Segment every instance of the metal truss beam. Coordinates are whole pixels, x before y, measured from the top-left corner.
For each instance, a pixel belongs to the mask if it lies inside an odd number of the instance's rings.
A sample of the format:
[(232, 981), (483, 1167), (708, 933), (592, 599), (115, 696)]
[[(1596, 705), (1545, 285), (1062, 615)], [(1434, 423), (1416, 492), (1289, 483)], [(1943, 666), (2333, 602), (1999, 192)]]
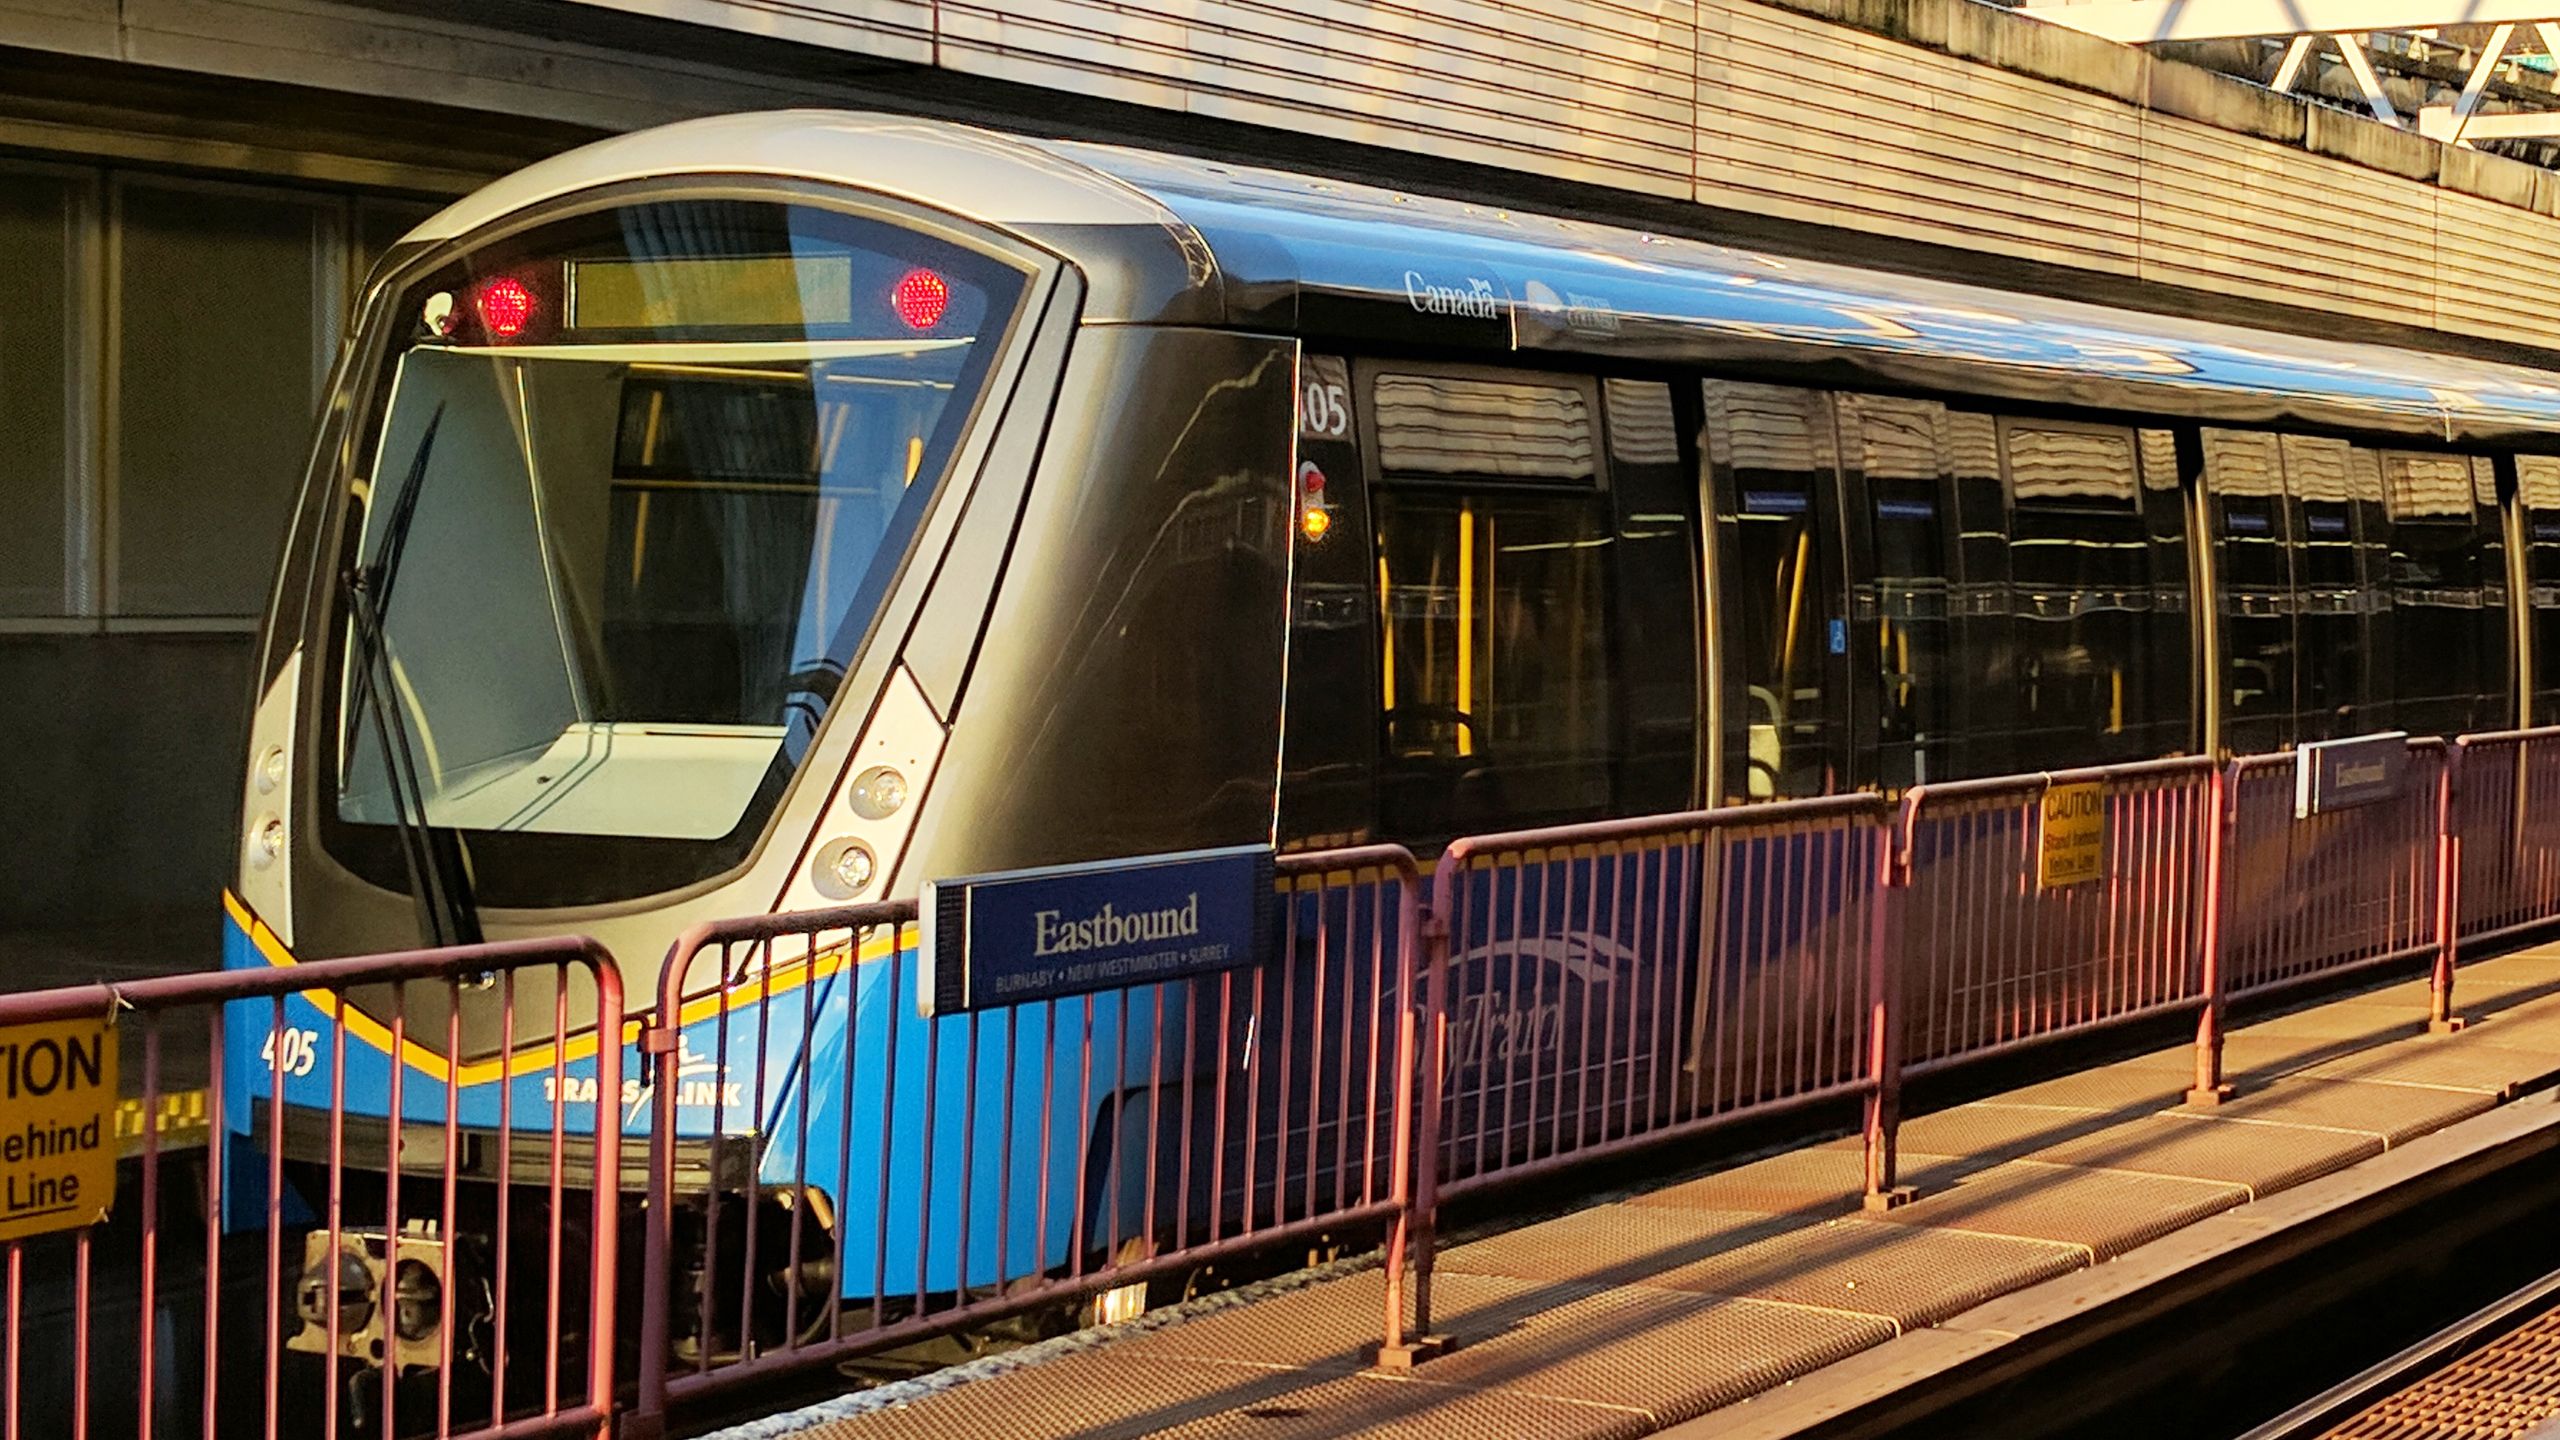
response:
[(2021, 6), (2021, 13), (2121, 42), (2140, 45), (2174, 41), (2398, 31), (2468, 24), (2512, 24), (2560, 19), (2560, 7), (2551, 0), (2087, 0), (2083, 3), (2037, 3)]

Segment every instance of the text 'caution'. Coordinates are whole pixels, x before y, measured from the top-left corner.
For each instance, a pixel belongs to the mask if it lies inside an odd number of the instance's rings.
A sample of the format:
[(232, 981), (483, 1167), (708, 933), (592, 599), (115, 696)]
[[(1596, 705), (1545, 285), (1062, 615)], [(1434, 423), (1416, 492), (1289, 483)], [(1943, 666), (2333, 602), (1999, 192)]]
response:
[(91, 1224), (105, 1217), (114, 1197), (118, 1145), (113, 1115), (117, 1105), (117, 1036), (103, 1019), (0, 1027), (0, 1241)]

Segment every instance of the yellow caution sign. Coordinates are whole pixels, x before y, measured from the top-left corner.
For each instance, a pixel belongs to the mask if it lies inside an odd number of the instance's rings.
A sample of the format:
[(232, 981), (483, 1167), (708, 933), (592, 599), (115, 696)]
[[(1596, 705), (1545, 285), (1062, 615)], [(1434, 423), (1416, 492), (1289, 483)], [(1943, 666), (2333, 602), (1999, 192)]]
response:
[(96, 1223), (107, 1215), (115, 1192), (118, 1140), (113, 1116), (118, 1108), (117, 1035), (104, 1019), (0, 1027), (0, 1241)]
[(2039, 889), (2052, 889), (2096, 880), (2103, 875), (2106, 821), (2103, 788), (2098, 782), (2050, 785), (2042, 797), (2038, 877)]

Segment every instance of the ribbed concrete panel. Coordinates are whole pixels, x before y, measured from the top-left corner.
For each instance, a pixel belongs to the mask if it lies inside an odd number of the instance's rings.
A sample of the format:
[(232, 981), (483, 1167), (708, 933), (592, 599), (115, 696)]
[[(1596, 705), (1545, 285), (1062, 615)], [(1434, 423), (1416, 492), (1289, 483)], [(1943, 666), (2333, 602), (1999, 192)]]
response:
[(1984, 1171), (1943, 1192), (1931, 1194), (1886, 1215), (1888, 1222), (2061, 1242), (2085, 1247), (2102, 1260), (2246, 1201), (2249, 1193), (2238, 1184), (2019, 1161)]
[(1700, 15), (1698, 199), (1710, 203), (1947, 243), (1999, 249), (2031, 258), (2106, 270), (2129, 270), (2138, 226), (2135, 140), (2138, 112), (2122, 103), (2017, 76), (1788, 11), (1726, 3)]
[(1688, 0), (1629, 6), (1584, 0), (1532, 7), (1471, 0), (1421, 0), (1396, 6), (1328, 0), (1302, 5), (1162, 0), (1008, 0), (942, 7), (941, 63), (954, 69), (1208, 115), (1666, 194), (1687, 194), (1695, 132), (1690, 86), (1693, 41)]
[(2432, 324), (2435, 302), (2435, 187), (2171, 116), (2146, 116), (2139, 165), (2143, 217), (2142, 278), (2349, 315), (2359, 314), (2416, 325)]

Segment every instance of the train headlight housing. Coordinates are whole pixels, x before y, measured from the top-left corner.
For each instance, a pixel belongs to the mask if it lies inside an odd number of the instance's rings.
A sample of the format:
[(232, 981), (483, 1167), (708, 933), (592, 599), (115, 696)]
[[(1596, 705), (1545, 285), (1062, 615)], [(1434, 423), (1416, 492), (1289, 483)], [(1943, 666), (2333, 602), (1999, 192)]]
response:
[(270, 746), (261, 757), (257, 768), (255, 784), (259, 794), (271, 794), (284, 783), (287, 771), (286, 757), (282, 746)]
[(260, 818), (252, 832), (249, 859), (254, 868), (263, 870), (274, 864), (284, 853), (287, 832), (281, 817), (270, 814)]
[(889, 766), (874, 766), (858, 775), (851, 791), (850, 804), (857, 814), (868, 820), (884, 820), (903, 806), (908, 796), (908, 786), (904, 774)]
[(822, 849), (813, 868), (812, 879), (819, 891), (828, 898), (841, 901), (853, 900), (867, 890), (876, 876), (877, 862), (873, 852), (859, 840), (846, 839), (834, 842)]

